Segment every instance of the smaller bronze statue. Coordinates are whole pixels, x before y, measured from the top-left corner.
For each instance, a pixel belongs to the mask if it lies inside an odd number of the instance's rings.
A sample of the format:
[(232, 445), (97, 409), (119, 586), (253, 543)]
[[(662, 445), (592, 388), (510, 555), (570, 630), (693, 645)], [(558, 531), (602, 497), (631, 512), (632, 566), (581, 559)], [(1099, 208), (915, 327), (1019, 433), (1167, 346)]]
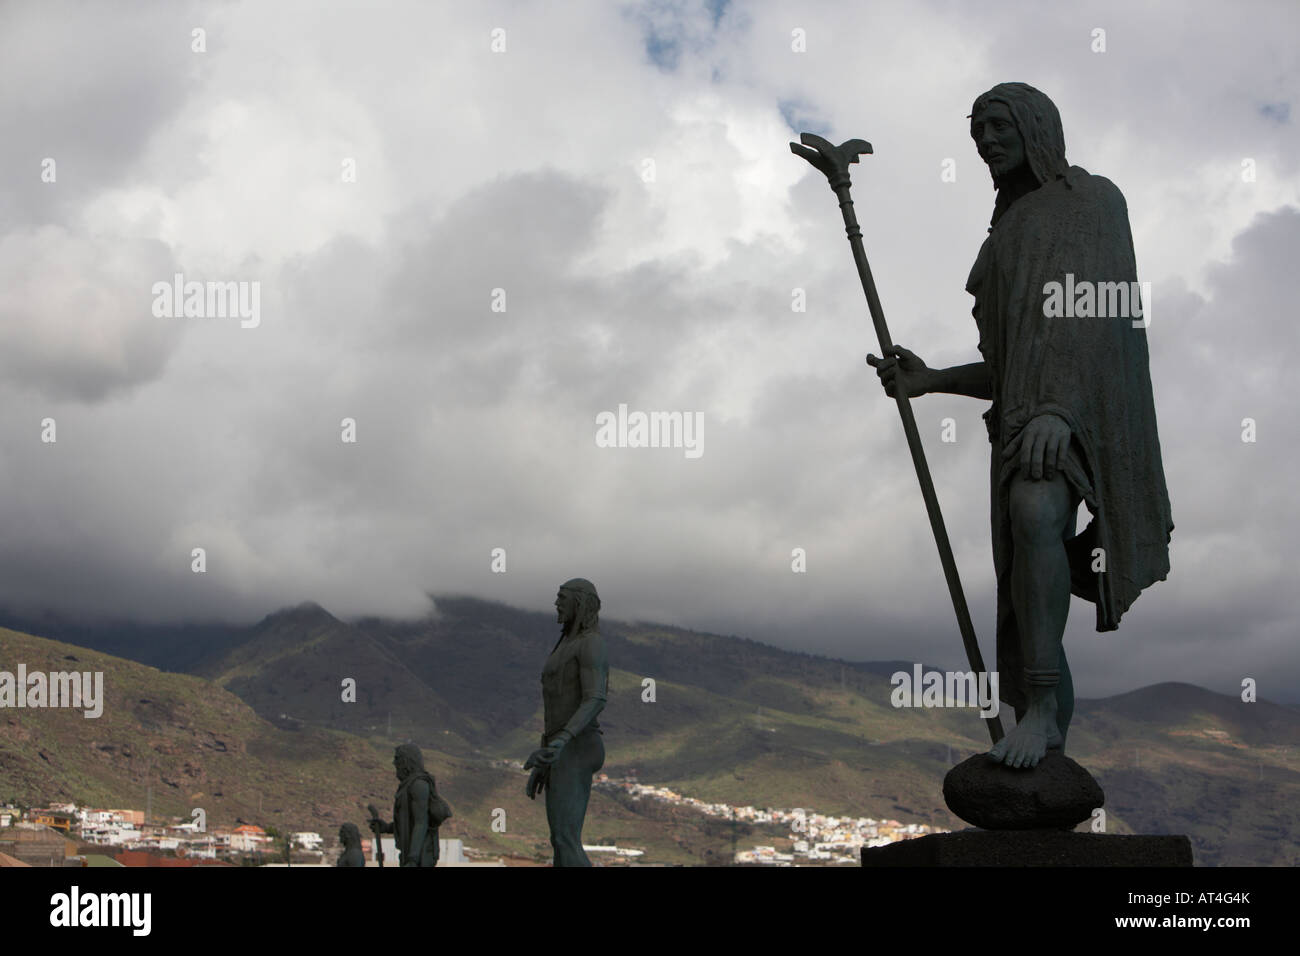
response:
[(545, 663), (541, 678), (544, 708), (544, 731), (539, 748), (529, 756), (523, 768), (531, 771), (525, 793), (531, 799), (544, 790), (554, 866), (591, 866), (582, 844), (581, 835), (594, 774), (604, 765), (605, 752), (597, 717), (607, 700), (608, 665), (604, 643), (598, 628), (599, 598), (592, 582), (577, 577), (561, 585), (555, 604), (562, 635)]
[(369, 808), (372, 815), (368, 825), (378, 840), (383, 833), (394, 833), (401, 867), (436, 867), (439, 857), (438, 829), (452, 814), (451, 808), (438, 794), (433, 776), (426, 771), (421, 751), (413, 744), (402, 744), (395, 749), (394, 765), (400, 784), (395, 796), (393, 822), (382, 821), (373, 805)]
[(338, 836), (343, 849), (336, 862), (336, 867), (364, 867), (366, 862), (361, 846), (361, 838), (359, 829), (354, 823), (343, 823), (340, 828)]

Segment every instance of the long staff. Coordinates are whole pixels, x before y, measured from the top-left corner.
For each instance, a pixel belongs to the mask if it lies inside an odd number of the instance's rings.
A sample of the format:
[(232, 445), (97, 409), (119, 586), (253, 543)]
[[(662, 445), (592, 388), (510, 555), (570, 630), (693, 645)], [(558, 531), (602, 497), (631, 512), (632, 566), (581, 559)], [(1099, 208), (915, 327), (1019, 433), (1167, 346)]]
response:
[[(858, 162), (859, 154), (872, 154), (872, 145), (861, 139), (849, 140), (837, 147), (821, 137), (805, 132), (800, 135), (801, 144), (790, 143), (790, 151), (806, 160), (825, 175), (839, 202), (846, 229), (883, 357), (894, 355), (894, 349), (862, 242), (862, 234), (854, 212), (848, 165)], [(895, 378), (895, 397), (940, 557), (970, 668), (977, 676), (984, 672), (984, 665), (919, 434), (904, 384), (904, 376)], [(994, 715), (986, 720), (992, 741), (995, 745), (1004, 736), (1000, 718)]]

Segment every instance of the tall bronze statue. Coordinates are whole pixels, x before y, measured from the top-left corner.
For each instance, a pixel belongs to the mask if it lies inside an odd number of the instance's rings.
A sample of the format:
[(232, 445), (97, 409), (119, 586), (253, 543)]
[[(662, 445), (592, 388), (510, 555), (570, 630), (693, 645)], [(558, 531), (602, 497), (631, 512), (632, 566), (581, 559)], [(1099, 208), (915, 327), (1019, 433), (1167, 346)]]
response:
[[(984, 416), (992, 448), (990, 481), (993, 552), (997, 583), (997, 657), (1002, 699), (1015, 708), (1017, 724), (988, 754), (1009, 767), (1035, 767), (1051, 748), (1063, 750), (1075, 697), (1062, 641), (1071, 593), (1095, 603), (1097, 631), (1112, 631), (1143, 589), (1167, 576), (1173, 525), (1157, 433), (1146, 333), (1125, 198), (1112, 182), (1067, 163), (1060, 115), (1048, 96), (1023, 83), (1003, 83), (980, 96), (972, 106), (970, 133), (989, 170), (997, 193), (992, 222), (965, 287), (972, 294), (982, 362), (933, 370), (909, 350), (896, 346), (882, 358), (868, 357), (891, 397), (900, 383), (907, 396), (943, 391), (993, 402)], [(1079, 502), (1086, 504), (1093, 520), (1076, 535)]]
[(554, 866), (591, 866), (582, 844), (582, 830), (594, 775), (604, 764), (605, 752), (597, 717), (607, 701), (608, 665), (604, 642), (598, 628), (599, 597), (592, 582), (577, 577), (561, 586), (555, 602), (562, 635), (544, 665), (541, 678), (544, 710), (544, 730), (540, 747), (529, 756), (523, 768), (531, 771), (525, 793), (530, 799), (544, 791)]
[(394, 766), (400, 784), (395, 796), (393, 821), (382, 821), (373, 805), (369, 808), (372, 815), (369, 825), (377, 839), (384, 833), (394, 833), (401, 867), (435, 867), (439, 858), (439, 826), (453, 815), (450, 808), (438, 793), (434, 777), (425, 769), (422, 753), (416, 745), (407, 743), (395, 749)]

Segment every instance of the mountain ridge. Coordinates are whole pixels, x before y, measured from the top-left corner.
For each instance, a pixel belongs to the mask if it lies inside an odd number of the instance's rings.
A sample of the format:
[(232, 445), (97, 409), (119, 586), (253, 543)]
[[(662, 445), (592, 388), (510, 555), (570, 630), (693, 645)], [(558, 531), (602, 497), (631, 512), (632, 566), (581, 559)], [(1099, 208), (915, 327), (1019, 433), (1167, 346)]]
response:
[[(909, 662), (847, 662), (775, 648), (749, 640), (643, 623), (602, 621), (611, 660), (610, 700), (600, 719), (606, 735), (607, 772), (673, 786), (706, 800), (767, 806), (813, 806), (829, 813), (892, 817), (944, 827), (963, 827), (943, 806), (939, 787), (948, 765), (988, 746), (979, 716), (954, 709), (893, 709), (888, 673), (912, 669)], [(522, 759), (535, 744), (540, 728), (540, 667), (556, 637), (554, 616), (466, 597), (440, 599), (435, 612), (419, 620), (338, 619), (314, 601), (286, 607), (190, 658), (197, 673), (242, 699), (259, 718), (280, 732), (335, 732), (383, 747), (406, 738), (418, 742), (472, 799), (496, 802), (467, 809), (465, 835), (490, 845), (506, 845), (478, 819), (500, 805), (534, 816), (538, 807), (521, 805), (511, 773), (486, 769)], [(1291, 755), (1300, 741), (1300, 712), (1265, 700), (1250, 704), (1193, 685), (1165, 682), (1106, 698), (1078, 700), (1069, 752), (1090, 768), (1106, 790), (1110, 832), (1188, 832), (1200, 863), (1295, 862), (1294, 842), (1278, 839), (1297, 832), (1300, 767)], [(662, 837), (629, 809), (598, 802), (592, 816), (617, 836), (613, 820), (647, 841)], [(356, 680), (356, 702), (343, 700), (343, 680)], [(544, 847), (543, 829), (527, 836)], [(149, 651), (146, 639), (127, 645)]]

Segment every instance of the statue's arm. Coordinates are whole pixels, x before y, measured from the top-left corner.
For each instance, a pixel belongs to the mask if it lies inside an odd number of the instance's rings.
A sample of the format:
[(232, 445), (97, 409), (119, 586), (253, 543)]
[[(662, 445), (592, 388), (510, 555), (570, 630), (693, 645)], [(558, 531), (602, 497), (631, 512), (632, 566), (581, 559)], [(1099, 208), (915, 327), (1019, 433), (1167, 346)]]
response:
[(992, 400), (992, 388), (988, 365), (983, 361), (974, 363), (942, 369), (929, 369), (925, 384), (925, 391), (929, 393), (944, 393), (962, 395), (985, 400)]
[(581, 733), (602, 710), (607, 700), (608, 662), (603, 638), (598, 633), (586, 639), (579, 655), (579, 673), (581, 685), (582, 700), (577, 710), (559, 734), (565, 735), (565, 742)]
[(920, 357), (895, 343), (885, 358), (867, 355), (867, 363), (875, 368), (885, 390), (890, 397), (894, 397), (900, 377), (909, 397), (915, 398), (930, 393), (941, 392), (991, 400), (993, 396), (988, 366), (983, 362), (941, 369), (929, 368)]

